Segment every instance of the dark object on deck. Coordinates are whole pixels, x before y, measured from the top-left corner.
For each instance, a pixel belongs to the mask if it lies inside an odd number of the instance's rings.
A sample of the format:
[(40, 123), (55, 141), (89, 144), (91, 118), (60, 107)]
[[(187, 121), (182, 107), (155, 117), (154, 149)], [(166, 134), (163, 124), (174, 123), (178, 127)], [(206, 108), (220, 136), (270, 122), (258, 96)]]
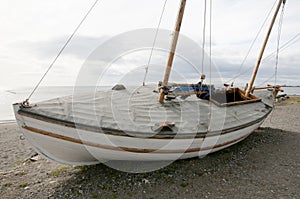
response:
[(125, 90), (126, 89), (124, 85), (120, 84), (116, 84), (112, 89), (113, 90)]

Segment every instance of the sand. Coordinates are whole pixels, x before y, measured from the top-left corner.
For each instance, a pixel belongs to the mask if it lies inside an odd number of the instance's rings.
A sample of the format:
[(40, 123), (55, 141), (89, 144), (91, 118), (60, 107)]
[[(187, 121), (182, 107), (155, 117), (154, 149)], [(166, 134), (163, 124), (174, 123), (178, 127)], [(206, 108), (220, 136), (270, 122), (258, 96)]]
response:
[(165, 168), (154, 172), (141, 174), (133, 174), (120, 172), (101, 164), (92, 166), (78, 167), (65, 166), (50, 162), (39, 156), (36, 161), (29, 160), (35, 153), (30, 147), (26, 140), (20, 139), (20, 131), (15, 123), (9, 124), (0, 124), (0, 145), (1, 149), (0, 160), (0, 188), (1, 198), (273, 198), (300, 198), (300, 98), (296, 97), (279, 104), (261, 127), (245, 140), (231, 147), (207, 156), (201, 159), (197, 158), (186, 160), (177, 161)]

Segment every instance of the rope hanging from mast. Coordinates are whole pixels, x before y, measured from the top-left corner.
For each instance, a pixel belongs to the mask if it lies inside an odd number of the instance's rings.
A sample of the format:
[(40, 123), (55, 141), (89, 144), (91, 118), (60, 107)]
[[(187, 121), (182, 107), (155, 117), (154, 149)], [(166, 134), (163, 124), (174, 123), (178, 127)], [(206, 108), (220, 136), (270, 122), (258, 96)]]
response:
[[(296, 43), (300, 40), (300, 33), (297, 34), (289, 40), (282, 45), (281, 45), (279, 49), (279, 53), (285, 50)], [(274, 53), (276, 58), (277, 50), (275, 50), (264, 58), (262, 59), (262, 63), (266, 61), (271, 59), (274, 55)], [(258, 85), (260, 86), (265, 85), (265, 83), (270, 82), (271, 79), (275, 77), (275, 72), (269, 77), (271, 78), (269, 78), (263, 82)], [(238, 75), (240, 76), (245, 74), (251, 70), (251, 68), (247, 68), (249, 69), (245, 70)], [(232, 81), (233, 79), (230, 80), (225, 83)]]
[(260, 28), (251, 44), (249, 49), (248, 49), (247, 53), (240, 66), (238, 72), (236, 76), (235, 76), (231, 79), (225, 82), (226, 84), (228, 83), (232, 83), (233, 85), (237, 78), (246, 73), (250, 70), (251, 70), (251, 68), (246, 70), (243, 72), (241, 72), (242, 69), (245, 63), (248, 58), (248, 57), (254, 46), (265, 25), (273, 10), (277, 2), (275, 1), (273, 4), (273, 5), (267, 15)]
[(156, 43), (159, 30), (163, 16), (165, 11), (166, 5), (168, 0), (165, 0), (162, 10), (159, 21), (156, 31), (154, 39), (151, 50), (147, 65), (145, 69), (145, 73), (143, 81), (143, 86), (145, 86), (145, 82), (147, 77), (148, 72), (150, 63), (151, 61), (154, 49)]
[(200, 80), (201, 78), (201, 83), (203, 82), (205, 78), (204, 71), (204, 62), (205, 58), (204, 57), (205, 53), (205, 49), (206, 35), (206, 25), (207, 9), (207, 0), (205, 0), (204, 3), (204, 15), (203, 19), (204, 17), (203, 26), (203, 34), (202, 49), (202, 58), (201, 69), (201, 73)]
[(274, 82), (275, 80), (274, 84), (276, 87), (277, 83), (277, 74), (278, 70), (279, 56), (280, 44), (281, 34), (282, 26), (283, 18), (284, 14), (285, 4), (283, 4), (281, 13), (279, 21), (278, 34), (277, 42), (276, 57), (275, 72), (275, 78)]
[(29, 100), (32, 96), (36, 90), (40, 85), (43, 80), (55, 63), (65, 49), (72, 39), (80, 27), (86, 19), (98, 2), (100, 0), (96, 0), (92, 5), (88, 11), (80, 22), (75, 29), (71, 35), (61, 49), (57, 55), (51, 63), (50, 65), (42, 77), (34, 88), (33, 90), (28, 97), (23, 103), (23, 104), (28, 106), (29, 104)]
[(271, 23), (264, 41), (261, 51), (260, 51), (258, 59), (252, 74), (249, 85), (247, 87), (245, 90), (245, 96), (248, 98), (253, 89), (254, 81), (255, 81), (258, 70), (263, 56), (269, 38), (274, 24), (278, 13), (282, 4), (285, 5), (286, 1), (287, 0), (279, 0), (279, 2), (274, 15), (272, 19)]
[[(209, 61), (210, 75), (209, 73), (210, 79), (209, 85), (210, 87), (210, 91), (212, 91), (212, 12), (213, 8), (212, 10), (213, 3), (212, 5), (212, 0), (210, 0), (210, 10), (209, 25), (210, 25), (209, 32)], [(209, 97), (211, 98), (211, 94)]]
[[(289, 40), (282, 45), (280, 46), (279, 51), (280, 52), (281, 52), (288, 48), (296, 43), (300, 40), (300, 33), (297, 34)], [(274, 51), (264, 58), (262, 61), (264, 61), (268, 60), (272, 58), (273, 55), (277, 53), (277, 50)]]

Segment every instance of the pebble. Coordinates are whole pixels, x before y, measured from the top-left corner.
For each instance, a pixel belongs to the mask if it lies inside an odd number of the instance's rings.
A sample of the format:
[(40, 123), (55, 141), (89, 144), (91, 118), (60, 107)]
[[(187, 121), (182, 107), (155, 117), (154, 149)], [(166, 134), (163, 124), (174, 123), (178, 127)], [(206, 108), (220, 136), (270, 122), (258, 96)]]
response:
[(150, 181), (146, 179), (144, 179), (141, 181), (145, 184), (150, 184)]

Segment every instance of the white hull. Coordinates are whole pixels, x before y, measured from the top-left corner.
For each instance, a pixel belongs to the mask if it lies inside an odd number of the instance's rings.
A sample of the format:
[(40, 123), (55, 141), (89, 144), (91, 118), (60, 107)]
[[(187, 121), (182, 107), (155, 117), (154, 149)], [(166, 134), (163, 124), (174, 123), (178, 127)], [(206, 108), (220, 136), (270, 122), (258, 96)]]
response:
[(224, 133), (220, 133), (212, 136), (202, 137), (181, 138), (177, 139), (172, 138), (168, 139), (128, 137), (126, 136), (112, 135), (81, 129), (79, 129), (49, 122), (26, 116), (20, 115), (18, 112), (20, 105), (15, 103), (14, 107), (17, 121), (27, 139), (35, 148), (38, 152), (50, 159), (63, 164), (74, 165), (82, 165), (95, 164), (109, 160), (145, 161), (159, 161), (172, 160), (196, 157), (201, 157), (213, 152), (223, 149), (245, 139), (250, 134), (262, 124), (263, 118), (255, 123), (239, 129)]

